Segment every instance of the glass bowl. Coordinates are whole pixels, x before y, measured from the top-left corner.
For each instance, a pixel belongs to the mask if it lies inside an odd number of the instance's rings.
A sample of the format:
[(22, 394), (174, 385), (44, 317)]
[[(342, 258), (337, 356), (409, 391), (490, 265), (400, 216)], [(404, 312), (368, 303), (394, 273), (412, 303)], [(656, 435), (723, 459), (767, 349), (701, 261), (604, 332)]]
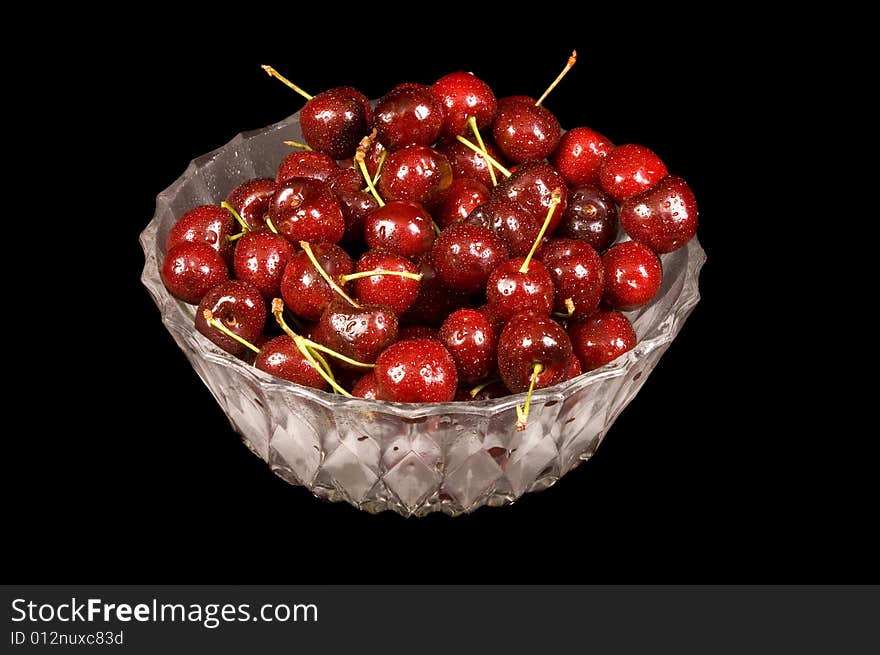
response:
[(534, 392), (526, 430), (515, 430), (515, 405), (524, 403), (525, 393), (488, 401), (427, 404), (408, 404), (352, 399), (305, 387), (269, 375), (217, 348), (193, 328), (195, 307), (174, 299), (165, 289), (159, 275), (166, 237), (177, 218), (197, 204), (217, 204), (239, 183), (257, 176), (273, 177), (278, 164), (291, 150), (281, 142), (286, 139), (303, 141), (297, 114), (263, 129), (238, 135), (224, 146), (193, 161), (180, 178), (158, 196), (155, 215), (140, 237), (146, 260), (142, 280), (160, 310), (163, 323), (250, 449), (287, 482), (305, 486), (322, 499), (348, 502), (368, 512), (392, 511), (419, 516), (438, 511), (454, 516), (486, 505), (497, 506), (512, 503), (524, 493), (545, 489), (593, 454), (619, 413), (632, 400), (699, 300), (698, 276), (706, 256), (696, 238), (680, 250), (662, 256), (665, 282), (651, 305), (629, 314), (640, 341), (636, 347), (610, 364), (562, 384)]

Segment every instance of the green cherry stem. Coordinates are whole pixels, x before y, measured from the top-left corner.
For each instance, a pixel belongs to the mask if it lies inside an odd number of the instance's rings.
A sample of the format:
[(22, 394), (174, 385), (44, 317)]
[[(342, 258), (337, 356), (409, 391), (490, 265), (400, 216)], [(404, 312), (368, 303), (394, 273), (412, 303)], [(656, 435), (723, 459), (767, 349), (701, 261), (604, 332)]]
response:
[[(478, 143), (484, 158), (488, 156), (488, 153), (480, 132), (477, 125), (476, 117), (471, 115), (468, 119), (468, 123)], [(497, 186), (497, 178), (495, 172), (494, 166), (489, 165), (488, 168), (493, 186)]]
[(546, 218), (541, 228), (531, 249), (520, 267), (519, 272), (524, 274), (528, 273), (530, 263), (542, 240), (547, 230), (557, 207), (560, 203), (562, 198), (562, 190), (558, 187), (552, 191), (550, 204)]
[(288, 146), (300, 149), (307, 151), (312, 151), (313, 149), (309, 145), (295, 141), (290, 140), (286, 140), (282, 142)]
[(242, 232), (232, 235), (228, 236), (228, 241), (233, 242), (239, 239), (248, 233), (246, 231), (242, 231)]
[(457, 135), (456, 139), (470, 149), (483, 156), (490, 165), (494, 167), (506, 177), (511, 177), (511, 172), (497, 161), (496, 159), (485, 152), (477, 145), (460, 135)]
[(221, 207), (226, 209), (232, 214), (235, 219), (241, 226), (244, 232), (249, 232), (250, 228), (234, 207), (226, 201), (222, 201), (220, 204)]
[(376, 172), (372, 179), (373, 184), (375, 185), (379, 177), (384, 163), (387, 156), (388, 152), (387, 150), (383, 150), (378, 164)]
[(353, 366), (361, 368), (374, 368), (376, 364), (367, 363), (352, 359), (321, 344), (305, 338), (304, 339), (310, 349), (314, 351), (319, 351), (327, 354), (335, 358), (345, 362)]
[(469, 394), (471, 398), (475, 398), (482, 390), (491, 385), (499, 381), (499, 378), (494, 376), (489, 379), (469, 390)]
[(564, 68), (556, 78), (544, 92), (540, 98), (536, 101), (535, 106), (540, 106), (549, 94), (558, 84), (562, 79), (574, 65), (577, 59), (577, 54), (574, 49)]
[(278, 234), (278, 230), (277, 229), (274, 225), (269, 216), (268, 215), (265, 217), (265, 221), (267, 225), (272, 233)]
[(360, 305), (353, 300), (330, 276), (323, 268), (317, 260), (308, 242), (306, 241), (300, 241), (299, 244), (317, 271), (328, 284), (332, 290), (342, 297), (354, 307), (359, 309)]
[(525, 404), (522, 409), (518, 404), (516, 407), (516, 430), (521, 431), (525, 430), (527, 424), (527, 420), (530, 409), (531, 398), (538, 375), (542, 372), (544, 367), (541, 363), (535, 363), (533, 367), (530, 383)]
[(365, 161), (365, 155), (366, 151), (370, 146), (376, 134), (375, 128), (370, 135), (361, 140), (355, 154), (355, 159), (363, 176), (369, 190), (381, 208), (385, 203), (380, 196), (377, 191), (372, 178), (367, 169)]
[(205, 309), (203, 312), (203, 316), (208, 324), (221, 332), (225, 335), (258, 354), (261, 352), (256, 346), (233, 332), (214, 317), (210, 309)]
[(401, 277), (417, 281), (421, 281), (422, 277), (422, 273), (413, 273), (406, 271), (402, 271), (379, 269), (374, 269), (367, 271), (357, 272), (350, 274), (340, 276), (339, 280), (342, 285), (346, 284), (350, 281), (375, 276), (394, 276)]
[(296, 92), (307, 100), (311, 100), (313, 97), (298, 86), (276, 71), (272, 66), (266, 65), (262, 65), (261, 67), (269, 76), (274, 77)]
[(573, 315), (575, 310), (575, 306), (572, 298), (567, 298), (563, 301), (567, 311), (566, 313), (557, 312), (553, 312), (553, 315), (560, 318), (569, 318)]

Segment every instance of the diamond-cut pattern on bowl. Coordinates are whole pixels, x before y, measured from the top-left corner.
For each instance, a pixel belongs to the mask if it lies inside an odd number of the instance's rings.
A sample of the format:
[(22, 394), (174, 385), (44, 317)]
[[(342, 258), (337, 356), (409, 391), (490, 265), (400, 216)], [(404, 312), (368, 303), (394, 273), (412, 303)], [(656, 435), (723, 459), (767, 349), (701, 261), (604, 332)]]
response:
[(363, 501), (367, 494), (373, 486), (378, 478), (376, 474), (367, 466), (343, 443), (325, 460), (322, 467), (325, 472), (329, 473), (338, 488), (350, 499), (355, 503)]
[(409, 452), (390, 470), (383, 475), (383, 479), (386, 485), (400, 500), (408, 511), (413, 511), (426, 496), (437, 489), (440, 477), (436, 470), (430, 467), (414, 452)]
[(474, 453), (457, 468), (446, 476), (443, 489), (459, 501), (465, 510), (470, 509), (479, 498), (502, 476), (503, 472), (493, 458), (485, 450), (479, 450)]

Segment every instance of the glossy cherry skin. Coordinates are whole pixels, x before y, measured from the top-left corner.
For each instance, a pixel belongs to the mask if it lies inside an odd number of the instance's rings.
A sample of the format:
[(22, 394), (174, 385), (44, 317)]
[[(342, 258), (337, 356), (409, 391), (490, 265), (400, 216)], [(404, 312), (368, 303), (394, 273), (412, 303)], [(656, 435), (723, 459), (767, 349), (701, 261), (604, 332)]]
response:
[(514, 258), (502, 264), (493, 271), (487, 282), (487, 302), (496, 319), (502, 322), (506, 322), (516, 315), (526, 311), (531, 311), (544, 316), (549, 315), (554, 305), (554, 287), (552, 279), (546, 267), (539, 261), (532, 259), (526, 273), (519, 272), (525, 258)]
[(447, 349), (455, 361), (460, 383), (471, 384), (487, 377), (495, 369), (497, 356), (497, 338), (493, 325), (484, 314), (476, 310), (463, 308), (453, 312), (444, 322), (439, 331), (439, 340)]
[(486, 202), (490, 196), (489, 189), (477, 180), (465, 178), (454, 179), (448, 189), (442, 193), (440, 198), (432, 208), (432, 215), (442, 230), (453, 223), (465, 221), (474, 209)]
[(469, 301), (469, 293), (453, 289), (437, 276), (431, 251), (420, 257), (417, 262), (419, 271), (422, 276), (420, 283), (418, 296), (402, 318), (407, 322), (439, 326), (446, 317), (455, 310), (464, 306)]
[(429, 205), (444, 191), (449, 187), (452, 181), (452, 169), (446, 157), (430, 147), (418, 145), (405, 147), (389, 154), (386, 158), (376, 187), (380, 195), (386, 202), (394, 200), (406, 200)]
[(531, 249), (540, 231), (542, 224), (528, 211), (519, 204), (503, 198), (495, 198), (477, 207), (467, 218), (466, 223), (487, 227), (503, 240), (507, 246), (511, 256), (522, 257), (526, 256)]
[(605, 282), (604, 301), (611, 307), (624, 311), (634, 310), (650, 302), (658, 292), (662, 283), (662, 265), (657, 255), (645, 245), (634, 241), (624, 241), (613, 246), (601, 256), (604, 269)]
[(215, 318), (231, 331), (243, 339), (252, 343), (259, 339), (264, 329), (267, 314), (265, 300), (257, 288), (250, 284), (239, 280), (228, 280), (211, 289), (200, 302), (195, 317), (195, 326), (197, 330), (222, 349), (234, 355), (241, 355), (247, 348), (209, 324), (204, 317), (204, 310), (209, 309)]
[(438, 341), (427, 339), (398, 341), (386, 349), (379, 357), (376, 362), (375, 372), (379, 394), (384, 399), (395, 402), (447, 402), (454, 399), (458, 381), (458, 376), (455, 361), (447, 349)]
[(598, 184), (599, 169), (605, 158), (614, 146), (607, 137), (587, 127), (576, 127), (563, 134), (552, 158), (552, 164), (570, 186), (576, 186)]
[(576, 355), (573, 353), (569, 364), (569, 368), (565, 380), (570, 380), (575, 378), (581, 375), (583, 371), (580, 361)]
[(564, 381), (568, 372), (572, 350), (572, 344), (565, 330), (550, 318), (529, 312), (515, 315), (507, 324), (500, 335), (498, 343), (498, 369), (503, 382), (514, 393), (525, 392), (529, 387), (535, 364), (541, 363), (543, 369), (536, 377), (535, 388), (545, 388)]
[(229, 239), (235, 226), (235, 221), (231, 213), (225, 208), (213, 205), (202, 205), (187, 212), (179, 219), (169, 232), (165, 245), (166, 253), (182, 242), (201, 242), (215, 249), (221, 256), (226, 257), (229, 253), (231, 246)]
[(432, 261), (439, 279), (454, 289), (470, 293), (478, 292), (484, 289), (491, 273), (509, 257), (507, 248), (504, 242), (488, 228), (464, 223), (456, 223), (441, 232), (435, 241), (432, 251)]
[[(312, 339), (350, 358), (363, 363), (374, 363), (381, 352), (398, 339), (398, 320), (394, 311), (386, 306), (362, 304), (359, 309), (340, 298), (334, 298), (324, 311), (312, 334)], [(342, 368), (354, 368), (339, 359), (336, 363)]]
[(633, 348), (637, 342), (637, 337), (629, 320), (621, 312), (601, 310), (583, 321), (574, 321), (569, 324), (568, 331), (574, 351), (580, 362), (584, 373), (601, 367)]
[(468, 123), (469, 117), (474, 116), (479, 129), (485, 128), (491, 124), (495, 117), (497, 109), (497, 100), (489, 85), (471, 73), (460, 71), (443, 76), (431, 86), (431, 91), (440, 102), (445, 112), (443, 131), (448, 136), (460, 135), (470, 131)]
[[(298, 316), (310, 321), (319, 320), (330, 302), (336, 295), (314, 266), (304, 251), (298, 250), (293, 254), (284, 270), (280, 285), (280, 292), (287, 308)], [(346, 251), (336, 244), (320, 244), (310, 244), (317, 261), (334, 281), (338, 281), (340, 276), (350, 274), (354, 271), (354, 263)]]
[(198, 304), (208, 292), (229, 277), (226, 263), (218, 252), (211, 246), (203, 242), (192, 241), (183, 241), (167, 252), (161, 272), (162, 281), (169, 293), (176, 298), (190, 304)]
[(326, 182), (338, 168), (336, 161), (324, 153), (313, 151), (304, 151), (296, 150), (287, 156), (278, 167), (276, 174), (276, 183), (281, 184), (290, 179), (296, 177), (308, 178)]
[(351, 391), (353, 396), (370, 400), (382, 400), (379, 394), (375, 372), (371, 370), (356, 381)]
[(364, 226), (367, 216), (379, 207), (378, 203), (370, 193), (362, 191), (365, 183), (361, 173), (353, 169), (339, 169), (327, 180), (331, 190), (339, 202), (342, 211), (345, 224), (345, 230), (342, 241), (349, 242), (362, 241), (364, 236)]
[[(488, 163), (482, 154), (474, 151), (458, 141), (454, 140), (441, 145), (438, 149), (448, 160), (451, 165), (454, 179), (463, 178), (475, 179), (491, 189), (493, 185)], [(485, 140), (484, 144), (489, 155), (503, 165), (507, 162), (502, 154), (491, 141)], [(503, 180), (503, 175), (496, 170), (496, 181)]]
[(274, 338), (263, 345), (254, 362), (255, 367), (274, 376), (302, 385), (323, 390), (329, 390), (329, 385), (297, 347), (292, 338), (285, 334)]
[(270, 178), (255, 178), (239, 185), (227, 196), (227, 202), (233, 206), (252, 231), (268, 230), (265, 219), (269, 211), (272, 199), (277, 190), (276, 182)]
[(620, 209), (621, 225), (632, 238), (648, 246), (656, 253), (666, 253), (671, 252), (683, 246), (697, 233), (698, 213), (696, 198), (686, 182), (681, 178), (674, 176), (664, 178), (649, 190), (626, 199)]
[(300, 122), (304, 139), (313, 149), (326, 154), (335, 160), (354, 156), (357, 147), (361, 139), (370, 132), (372, 117), (369, 101), (363, 94), (350, 87), (338, 87), (320, 93), (307, 102), (300, 113)]
[(568, 189), (563, 179), (551, 165), (545, 162), (527, 162), (521, 166), (505, 181), (497, 186), (497, 194), (521, 205), (534, 216), (540, 226), (544, 223), (551, 201), (553, 191), (558, 188), (562, 192), (561, 201), (555, 210), (548, 229), (548, 234), (552, 234), (562, 220), (567, 208)]
[(570, 298), (574, 307), (572, 318), (584, 318), (595, 312), (602, 298), (605, 281), (603, 262), (596, 250), (586, 243), (576, 239), (551, 239), (535, 255), (547, 268), (556, 290), (555, 311), (564, 314), (569, 314), (565, 301)]
[(608, 248), (615, 240), (619, 231), (618, 210), (613, 198), (597, 186), (585, 185), (570, 189), (567, 208), (556, 231), (556, 236), (583, 240), (600, 253)]
[(617, 147), (608, 154), (600, 167), (598, 180), (601, 188), (612, 196), (618, 204), (622, 203), (625, 199), (649, 189), (667, 175), (667, 169), (662, 160), (652, 151), (644, 146), (633, 144), (625, 144)]
[(379, 141), (391, 150), (396, 150), (408, 145), (420, 145), (429, 146), (437, 140), (445, 117), (443, 107), (432, 93), (429, 86), (410, 83), (397, 86), (379, 100), (374, 112), (374, 123)]
[(233, 263), (233, 268), (236, 278), (253, 284), (269, 300), (279, 295), (282, 276), (288, 263), (294, 254), (295, 249), (286, 238), (279, 234), (268, 232), (249, 232), (236, 242)]
[(504, 98), (499, 101), (497, 115), (493, 124), (493, 132), (494, 142), (505, 156), (514, 163), (522, 163), (526, 161), (543, 159), (550, 156), (556, 148), (561, 138), (561, 127), (555, 116), (544, 107), (521, 101)]
[[(383, 304), (393, 309), (399, 317), (414, 303), (419, 291), (419, 281), (395, 275), (375, 275), (356, 279), (351, 282), (353, 293), (359, 302), (371, 304)], [(364, 272), (378, 270), (418, 273), (418, 269), (410, 260), (397, 254), (380, 251), (368, 251), (359, 260), (356, 266), (356, 272)]]
[(370, 213), (364, 222), (364, 234), (365, 240), (370, 249), (389, 251), (413, 259), (431, 250), (435, 237), (431, 216), (420, 203), (408, 201), (392, 201)]
[(277, 230), (295, 244), (302, 240), (313, 242), (336, 243), (342, 238), (345, 230), (345, 222), (340, 205), (327, 184), (311, 178), (291, 178), (280, 184), (271, 202), (270, 217)]

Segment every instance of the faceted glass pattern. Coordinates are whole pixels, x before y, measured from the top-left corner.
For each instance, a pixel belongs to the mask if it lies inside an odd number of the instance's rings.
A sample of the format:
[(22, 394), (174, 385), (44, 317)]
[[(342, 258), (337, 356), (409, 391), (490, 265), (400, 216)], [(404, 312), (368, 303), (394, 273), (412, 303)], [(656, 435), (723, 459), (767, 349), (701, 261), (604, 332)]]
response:
[(287, 482), (308, 487), (318, 498), (348, 502), (368, 512), (392, 511), (417, 517), (437, 510), (453, 516), (487, 505), (498, 506), (510, 503), (525, 493), (546, 488), (593, 453), (620, 412), (632, 400), (699, 300), (698, 277), (706, 256), (696, 238), (680, 250), (662, 256), (665, 280), (657, 298), (647, 307), (629, 314), (639, 338), (638, 346), (609, 365), (552, 388), (535, 391), (526, 430), (515, 431), (515, 406), (524, 402), (525, 393), (489, 401), (434, 404), (401, 404), (345, 398), (275, 378), (218, 349), (193, 328), (195, 308), (170, 297), (159, 276), (167, 234), (179, 216), (199, 204), (218, 204), (239, 183), (257, 176), (273, 177), (278, 164), (290, 151), (284, 139), (302, 140), (297, 114), (264, 129), (239, 135), (224, 146), (193, 161), (178, 180), (158, 196), (155, 215), (140, 237), (146, 259), (142, 280), (160, 310), (162, 321), (249, 448)]

